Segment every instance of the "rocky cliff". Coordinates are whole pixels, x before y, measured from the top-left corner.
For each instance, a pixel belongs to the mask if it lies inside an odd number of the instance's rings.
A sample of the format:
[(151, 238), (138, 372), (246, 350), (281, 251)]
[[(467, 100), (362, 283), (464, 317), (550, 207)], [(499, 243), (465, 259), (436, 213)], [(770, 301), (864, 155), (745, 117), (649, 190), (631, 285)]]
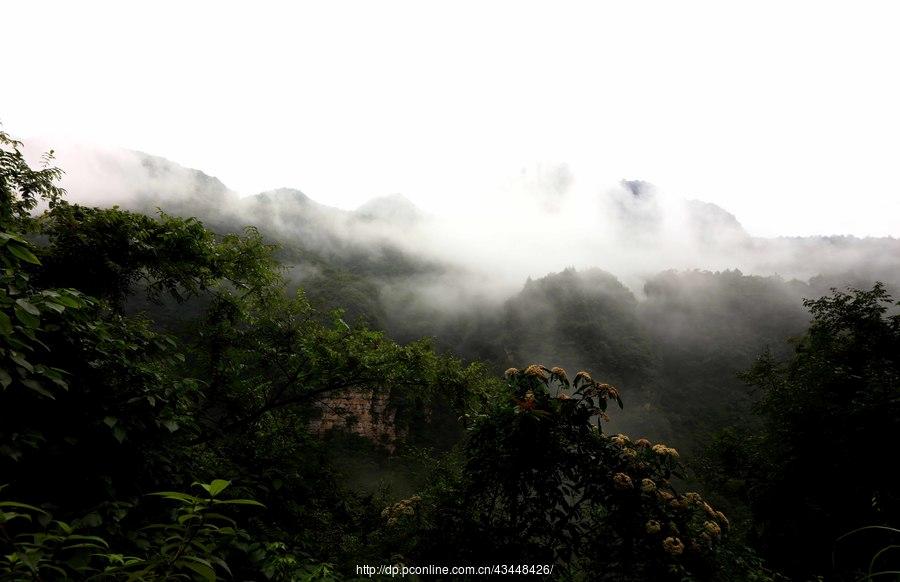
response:
[(384, 447), (390, 452), (394, 452), (398, 439), (403, 436), (402, 431), (397, 429), (395, 422), (396, 410), (391, 405), (388, 391), (368, 389), (348, 389), (321, 399), (317, 402), (318, 415), (310, 421), (309, 429), (312, 433), (323, 435), (333, 430), (340, 430), (361, 436)]

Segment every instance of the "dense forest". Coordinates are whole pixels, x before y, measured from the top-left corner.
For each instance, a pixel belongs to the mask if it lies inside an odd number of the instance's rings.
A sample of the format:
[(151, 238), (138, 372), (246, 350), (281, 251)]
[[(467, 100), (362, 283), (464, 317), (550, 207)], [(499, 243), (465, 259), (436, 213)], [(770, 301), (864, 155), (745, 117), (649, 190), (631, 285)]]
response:
[[(471, 272), (435, 254), (418, 253), (393, 232), (420, 229), (421, 214), (398, 197), (375, 202), (348, 216), (318, 205), (297, 191), (281, 190), (226, 205), (227, 189), (213, 178), (189, 170), (188, 190), (154, 192), (171, 168), (159, 158), (139, 158), (147, 179), (122, 206), (86, 206), (68, 197), (52, 156), (30, 164), (20, 143), (0, 131), (0, 557), (2, 580), (317, 580), (365, 578), (358, 565), (503, 565), (512, 572), (571, 580), (853, 580), (897, 575), (900, 531), (900, 489), (892, 472), (900, 427), (900, 314), (892, 295), (900, 281), (896, 240), (761, 240), (746, 236), (726, 212), (695, 203), (690, 206), (697, 241), (726, 239), (752, 262), (806, 278), (745, 274), (739, 270), (663, 269), (637, 287), (600, 268), (566, 268), (528, 280), (508, 296), (479, 292)], [(644, 226), (638, 245), (653, 245), (655, 211), (643, 185), (627, 183), (620, 215)], [(808, 256), (827, 247), (818, 264)]]

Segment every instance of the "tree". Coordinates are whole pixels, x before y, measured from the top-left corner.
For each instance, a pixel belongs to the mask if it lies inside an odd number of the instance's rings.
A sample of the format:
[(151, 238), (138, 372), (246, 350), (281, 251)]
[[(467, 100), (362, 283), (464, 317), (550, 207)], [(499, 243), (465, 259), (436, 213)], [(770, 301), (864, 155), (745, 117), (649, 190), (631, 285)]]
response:
[[(318, 559), (348, 552), (320, 534), (325, 529), (362, 536), (375, 510), (372, 500), (359, 500), (337, 488), (319, 441), (307, 435), (306, 424), (317, 397), (358, 385), (388, 392), (407, 423), (426, 422), (448, 411), (455, 420), (468, 401), (493, 384), (482, 368), (436, 353), (426, 340), (402, 346), (366, 327), (350, 327), (337, 311), (327, 317), (314, 311), (301, 294), (289, 298), (270, 247), (252, 227), (241, 234), (216, 235), (196, 220), (168, 216), (150, 217), (117, 209), (86, 208), (63, 202), (55, 169), (31, 170), (20, 156), (17, 143), (3, 135), (5, 145), (1, 179), (5, 199), (0, 235), (0, 475), (4, 481), (0, 533), (5, 550), (0, 573), (87, 572), (56, 552), (70, 549), (72, 527), (90, 531), (94, 544), (133, 553), (117, 571), (145, 568), (162, 579), (175, 574), (206, 579), (226, 551), (235, 575), (258, 579), (260, 571), (284, 579), (329, 571)], [(238, 545), (201, 542), (207, 548), (187, 565), (168, 543), (142, 535), (141, 526), (157, 520), (171, 535), (207, 535), (206, 524), (227, 530), (227, 519), (190, 512), (202, 503), (186, 493), (169, 495), (190, 505), (169, 526), (163, 509), (138, 501), (155, 489), (186, 490), (196, 481), (213, 484), (224, 474), (235, 482), (233, 490), (249, 497), (263, 497), (272, 509), (253, 521), (253, 532)], [(191, 312), (183, 309), (176, 335), (162, 331), (159, 313), (167, 304), (196, 300)], [(51, 203), (47, 211), (31, 216), (41, 198)], [(31, 518), (34, 527), (19, 527)]]
[[(442, 518), (421, 518), (435, 529), (418, 536), (427, 541), (418, 550), (425, 561), (438, 562), (462, 559), (470, 563), (553, 564), (557, 573), (577, 579), (642, 580), (651, 579), (728, 579), (728, 574), (767, 577), (752, 556), (737, 550), (727, 541), (728, 519), (695, 492), (682, 492), (677, 484), (681, 471), (677, 451), (663, 444), (603, 434), (600, 425), (610, 402), (623, 406), (617, 388), (594, 380), (587, 372), (579, 372), (571, 382), (563, 369), (533, 365), (523, 370), (507, 370), (507, 388), (473, 416), (463, 451), (463, 465), (457, 486), (437, 497), (435, 512)], [(426, 502), (388, 509), (388, 519), (430, 511)]]
[(0, 128), (0, 228), (4, 229), (28, 227), (31, 222), (31, 212), (41, 200), (45, 200), (52, 206), (61, 199), (65, 192), (56, 182), (62, 175), (62, 170), (50, 165), (53, 159), (53, 150), (44, 155), (41, 168), (36, 170), (28, 164), (21, 150), (23, 144), (10, 136)]
[[(775, 565), (796, 576), (804, 577), (831, 572), (834, 543), (838, 537), (862, 525), (896, 526), (900, 521), (900, 491), (897, 487), (893, 459), (900, 432), (900, 316), (896, 312), (896, 304), (880, 282), (869, 290), (851, 289), (804, 303), (813, 317), (809, 330), (797, 343), (793, 356), (784, 363), (765, 353), (743, 377), (760, 392), (755, 412), (764, 420), (763, 429), (738, 438), (721, 438), (718, 442), (713, 470), (738, 487), (752, 510), (755, 541)], [(859, 555), (839, 554), (838, 571), (859, 566)], [(879, 548), (880, 540), (870, 539), (867, 547), (858, 548), (862, 555), (872, 556)]]
[(180, 303), (208, 292), (222, 291), (226, 286), (246, 294), (280, 283), (278, 271), (272, 255), (275, 247), (264, 243), (258, 231), (251, 227), (245, 228), (243, 235), (233, 234), (218, 236), (204, 227), (198, 219), (174, 217), (162, 212), (155, 218), (114, 208), (110, 209), (90, 208), (59, 202), (41, 218), (41, 232), (49, 238), (49, 245), (41, 250), (44, 256), (41, 283), (49, 285), (65, 285), (107, 301), (119, 309), (134, 292), (142, 291), (151, 301), (158, 302), (166, 296)]

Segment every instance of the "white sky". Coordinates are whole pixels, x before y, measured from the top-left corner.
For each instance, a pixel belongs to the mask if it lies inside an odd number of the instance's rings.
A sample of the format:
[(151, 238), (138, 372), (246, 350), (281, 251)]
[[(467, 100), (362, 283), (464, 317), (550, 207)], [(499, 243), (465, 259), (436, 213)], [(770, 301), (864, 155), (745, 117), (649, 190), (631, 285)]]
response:
[(320, 202), (350, 208), (373, 196), (399, 191), (430, 212), (469, 211), (527, 165), (566, 162), (581, 186), (616, 182), (622, 178), (648, 180), (670, 194), (714, 202), (734, 213), (753, 235), (814, 234), (900, 235), (900, 2), (606, 2), (314, 2), (28, 2), (0, 3), (0, 40), (4, 56), (0, 77), (0, 122), (17, 138), (48, 137), (139, 149), (206, 171), (244, 194), (282, 186), (298, 187)]

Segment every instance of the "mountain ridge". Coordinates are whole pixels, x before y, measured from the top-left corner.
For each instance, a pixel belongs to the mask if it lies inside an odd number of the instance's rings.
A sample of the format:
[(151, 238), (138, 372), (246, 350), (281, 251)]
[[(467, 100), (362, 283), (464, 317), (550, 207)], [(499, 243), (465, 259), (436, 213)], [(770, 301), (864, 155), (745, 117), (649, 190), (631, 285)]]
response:
[[(316, 201), (301, 189), (282, 187), (242, 197), (216, 177), (159, 156), (134, 151), (83, 147), (58, 151), (57, 163), (67, 171), (65, 184), (73, 201), (93, 205), (120, 207), (152, 214), (159, 208), (172, 214), (196, 216), (218, 230), (235, 230), (251, 223), (280, 242), (297, 245), (348, 268), (361, 268), (367, 260), (381, 262), (399, 259), (407, 264), (441, 264), (469, 270), (486, 260), (475, 255), (465, 256), (455, 240), (466, 233), (454, 229), (470, 228), (466, 222), (442, 224), (440, 218), (426, 214), (405, 196), (396, 193), (373, 198), (350, 211)], [(639, 180), (623, 180), (617, 190), (596, 195), (596, 209), (579, 209), (577, 214), (587, 216), (592, 212), (609, 226), (601, 236), (592, 235), (576, 248), (579, 258), (569, 259), (565, 248), (555, 248), (565, 262), (544, 261), (542, 271), (531, 271), (534, 277), (572, 263), (580, 267), (597, 266), (623, 276), (635, 264), (646, 266), (646, 274), (633, 274), (628, 285), (639, 288), (641, 279), (668, 268), (717, 270), (735, 268), (754, 274), (777, 274), (804, 279), (850, 273), (862, 280), (885, 272), (890, 280), (900, 281), (900, 239), (889, 237), (860, 237), (852, 235), (757, 237), (747, 233), (736, 216), (714, 203), (691, 199), (663, 200), (651, 183)], [(510, 239), (508, 252), (548, 254), (543, 240), (555, 244), (560, 240), (551, 229), (530, 229), (497, 235), (521, 237), (531, 248)], [(541, 205), (525, 195), (522, 210), (514, 208), (503, 217), (481, 219), (481, 228), (494, 229), (527, 214), (529, 199), (540, 216)], [(475, 246), (468, 253), (482, 253), (493, 249)], [(556, 215), (549, 220), (564, 220)]]

